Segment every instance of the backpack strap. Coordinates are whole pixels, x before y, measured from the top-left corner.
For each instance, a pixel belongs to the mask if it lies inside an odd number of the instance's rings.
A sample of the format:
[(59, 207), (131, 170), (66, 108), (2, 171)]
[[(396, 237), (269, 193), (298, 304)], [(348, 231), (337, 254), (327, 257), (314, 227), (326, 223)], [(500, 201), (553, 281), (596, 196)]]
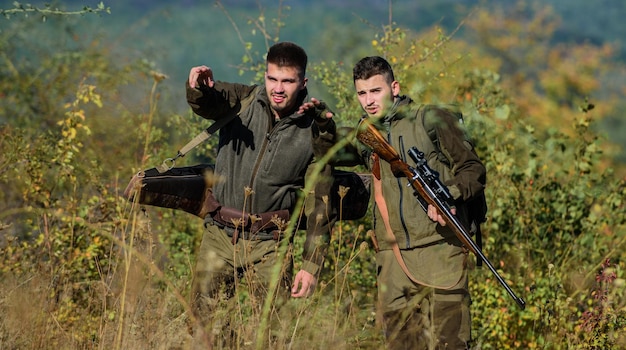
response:
[[(418, 118), (420, 118), (425, 131), (429, 137), (437, 153), (437, 159), (451, 169), (454, 167), (453, 161), (447, 154), (443, 152), (440, 144), (437, 125), (440, 121), (432, 118), (426, 118), (427, 111), (437, 108), (443, 108), (456, 116), (460, 125), (464, 123), (463, 116), (456, 106), (452, 105), (448, 105), (440, 106), (428, 104), (424, 104), (419, 107)], [(465, 134), (464, 144), (470, 151), (474, 151), (474, 145)]]
[[(437, 130), (437, 125), (438, 121), (431, 118), (427, 120), (426, 115), (429, 109), (439, 108), (443, 108), (433, 105), (424, 104), (420, 106), (418, 112), (418, 118), (420, 118), (425, 131), (428, 135), (437, 153), (437, 160), (444, 164), (450, 169), (454, 169), (454, 163), (452, 159), (442, 151)], [(483, 193), (480, 198), (475, 199), (472, 203), (467, 205), (480, 206), (475, 211), (468, 207), (468, 218), (470, 222), (470, 230), (474, 233), (477, 246), (482, 249), (483, 245), (480, 224), (486, 220), (485, 216), (486, 210), (486, 200)], [(464, 122), (462, 113), (454, 105), (447, 105), (443, 107), (457, 116), (459, 123), (463, 124)], [(470, 151), (475, 152), (473, 144), (466, 135), (464, 142), (465, 145)], [(482, 267), (482, 261), (479, 257), (476, 264)]]
[(234, 118), (238, 116), (250, 106), (258, 91), (259, 86), (256, 86), (250, 93), (250, 94), (240, 101), (240, 110), (236, 113), (232, 113), (214, 122), (206, 129), (201, 132), (180, 149), (175, 157), (165, 159), (162, 164), (156, 167), (156, 168), (159, 173), (163, 173), (174, 167), (176, 159), (184, 157), (188, 152), (209, 138), (213, 134), (221, 128), (231, 122)]

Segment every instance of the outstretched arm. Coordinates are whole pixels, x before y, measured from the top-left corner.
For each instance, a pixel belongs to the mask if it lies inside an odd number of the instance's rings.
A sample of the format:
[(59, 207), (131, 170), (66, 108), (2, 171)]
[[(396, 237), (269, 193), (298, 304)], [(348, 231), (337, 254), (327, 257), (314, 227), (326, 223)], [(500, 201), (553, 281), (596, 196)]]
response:
[(324, 103), (316, 99), (312, 98), (310, 102), (306, 102), (299, 108), (298, 113), (312, 113), (314, 121), (312, 128), (312, 141), (314, 157), (314, 161), (310, 164), (305, 177), (305, 185), (314, 180), (313, 192), (307, 195), (305, 202), (305, 214), (307, 218), (307, 235), (304, 245), (303, 257), (304, 263), (301, 270), (296, 274), (292, 288), (292, 297), (297, 298), (311, 296), (317, 284), (317, 280), (326, 252), (331, 230), (335, 220), (335, 216), (330, 205), (332, 185), (332, 165), (325, 163), (319, 176), (313, 176), (317, 164), (315, 160), (322, 158), (334, 144), (336, 140), (336, 129), (332, 113)]
[(185, 81), (187, 102), (192, 109), (194, 113), (204, 118), (212, 120), (218, 120), (222, 118), (226, 118), (233, 113), (238, 113), (243, 101), (255, 92), (255, 85), (247, 85), (217, 81), (215, 81), (212, 69), (206, 66), (197, 66), (190, 69), (188, 80)]

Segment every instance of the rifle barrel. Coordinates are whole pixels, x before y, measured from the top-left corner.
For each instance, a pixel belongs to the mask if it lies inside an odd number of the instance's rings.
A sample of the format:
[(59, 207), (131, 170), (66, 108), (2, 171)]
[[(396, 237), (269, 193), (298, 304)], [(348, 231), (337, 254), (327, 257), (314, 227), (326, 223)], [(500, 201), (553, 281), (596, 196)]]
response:
[(439, 199), (431, 189), (427, 185), (418, 173), (414, 170), (414, 176), (410, 179), (410, 183), (418, 192), (430, 204), (435, 206), (443, 215), (446, 222), (452, 229), (459, 240), (486, 265), (499, 282), (522, 310), (525, 309), (525, 302), (522, 298), (518, 297), (498, 272), (476, 243), (473, 240), (470, 235), (457, 217), (451, 212), (449, 207)]

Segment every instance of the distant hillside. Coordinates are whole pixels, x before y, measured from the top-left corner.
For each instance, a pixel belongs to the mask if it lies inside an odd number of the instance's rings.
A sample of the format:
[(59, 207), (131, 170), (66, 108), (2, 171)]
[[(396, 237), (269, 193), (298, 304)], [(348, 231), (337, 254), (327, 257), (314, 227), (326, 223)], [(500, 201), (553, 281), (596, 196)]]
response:
[[(484, 0), (401, 0), (391, 1), (369, 0), (318, 0), (313, 2), (308, 0), (283, 0), (282, 5), (292, 7), (287, 16), (297, 19), (304, 26), (312, 26), (311, 19), (326, 21), (349, 21), (355, 18), (362, 18), (377, 26), (388, 23), (390, 3), (394, 22), (412, 29), (419, 29), (439, 23), (449, 28), (455, 27), (475, 6), (515, 6), (516, 1)], [(542, 0), (531, 6), (552, 6), (563, 19), (558, 38), (564, 41), (621, 42), (626, 36), (626, 28), (623, 24), (623, 20), (626, 16), (626, 2), (622, 0), (605, 0), (598, 2), (583, 0)], [(214, 6), (214, 2), (203, 0), (185, 0), (174, 2), (166, 0), (103, 0), (105, 5), (111, 7), (116, 14), (124, 13), (138, 19), (153, 11), (165, 8), (176, 8), (182, 10), (210, 6)], [(279, 0), (223, 0), (222, 4), (232, 13), (258, 11), (258, 2), (268, 9), (274, 8), (279, 4)], [(81, 7), (88, 3), (83, 0), (59, 1), (61, 7)], [(621, 56), (626, 58), (626, 45), (622, 45)]]
[[(244, 45), (241, 41), (253, 43), (252, 48), (255, 57), (261, 58), (271, 40), (264, 41), (261, 31), (253, 22), (263, 13), (270, 36), (299, 43), (306, 48), (312, 62), (342, 62), (349, 64), (359, 57), (372, 53), (369, 42), (391, 21), (400, 27), (418, 31), (437, 24), (451, 31), (470, 15), (476, 6), (516, 6), (517, 1), (479, 0), (399, 0), (390, 2), (378, 0), (284, 0), (281, 20), (284, 24), (279, 33), (275, 31), (279, 0), (222, 0), (226, 13), (212, 1), (200, 0), (171, 1), (167, 0), (102, 0), (111, 10), (111, 14), (70, 18), (78, 28), (68, 29), (68, 44), (78, 40), (104, 45), (122, 60), (141, 59), (170, 78), (163, 83), (163, 99), (170, 98), (162, 106), (178, 111), (186, 107), (182, 87), (191, 66), (206, 64), (213, 67), (219, 80), (248, 82), (254, 77), (245, 74), (241, 76), (238, 68), (244, 54)], [(562, 18), (553, 38), (554, 43), (578, 43), (589, 42), (597, 45), (611, 43), (617, 47), (616, 60), (626, 63), (626, 46), (622, 42), (626, 35), (626, 27), (622, 23), (626, 15), (626, 0), (605, 0), (598, 2), (583, 0), (541, 0), (524, 6), (552, 6), (557, 14)], [(615, 140), (622, 140), (620, 133), (625, 123), (622, 115), (605, 120), (606, 128)], [(87, 5), (95, 7), (99, 0), (87, 3), (83, 0), (61, 0), (57, 6), (62, 9), (75, 10)], [(606, 82), (621, 89), (625, 84), (621, 75), (615, 75)], [(462, 27), (455, 37), (467, 40), (471, 35)], [(527, 8), (517, 12), (524, 14), (532, 12)], [(263, 8), (259, 8), (257, 2), (261, 2)], [(1, 5), (6, 9), (13, 5)], [(46, 38), (40, 38), (44, 46)], [(497, 22), (503, 18), (492, 18)], [(309, 87), (316, 89), (313, 82)]]
[[(74, 34), (86, 38), (107, 36), (123, 58), (134, 53), (147, 52), (155, 67), (170, 77), (168, 83), (178, 88), (192, 65), (211, 64), (219, 73), (219, 78), (226, 80), (240, 79), (237, 67), (244, 53), (243, 45), (240, 40), (253, 42), (260, 58), (266, 46), (258, 29), (250, 21), (258, 18), (262, 10), (271, 35), (297, 42), (306, 48), (312, 61), (349, 61), (369, 52), (363, 52), (375, 34), (391, 21), (398, 26), (417, 31), (438, 24), (451, 31), (469, 15), (476, 6), (516, 6), (517, 1), (481, 0), (402, 0), (392, 1), (370, 0), (317, 0), (222, 0), (226, 13), (215, 5), (216, 1), (196, 0), (171, 1), (167, 0), (102, 0), (106, 6), (111, 8), (111, 14), (77, 18), (76, 22), (85, 28)], [(626, 34), (626, 27), (622, 23), (626, 15), (626, 2), (622, 0), (603, 0), (600, 5), (596, 2), (584, 0), (543, 0), (531, 6), (552, 6), (563, 19), (553, 39), (557, 42), (589, 42), (597, 44), (608, 42), (617, 45), (617, 60), (626, 61), (626, 45), (620, 45)], [(57, 6), (62, 9), (75, 10), (87, 5), (95, 7), (98, 1), (72, 0), (59, 0)], [(276, 34), (274, 21), (278, 15), (277, 6), (281, 4), (289, 8), (281, 12), (284, 27)], [(467, 38), (463, 28), (455, 35), (459, 38)], [(232, 21), (238, 26), (239, 33), (234, 29)], [(7, 3), (4, 8), (12, 7)]]

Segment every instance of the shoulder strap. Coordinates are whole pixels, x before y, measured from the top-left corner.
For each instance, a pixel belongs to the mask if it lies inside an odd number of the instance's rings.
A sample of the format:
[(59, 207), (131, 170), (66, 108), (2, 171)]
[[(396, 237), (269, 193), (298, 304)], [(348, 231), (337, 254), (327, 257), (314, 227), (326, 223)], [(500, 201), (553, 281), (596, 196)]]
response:
[[(438, 121), (431, 118), (427, 120), (426, 115), (429, 110), (436, 108), (445, 108), (453, 113), (458, 116), (459, 123), (463, 123), (463, 118), (461, 113), (457, 110), (451, 107), (453, 105), (446, 105), (443, 107), (439, 107), (435, 105), (424, 105), (420, 107), (418, 118), (421, 118), (422, 124), (437, 153), (437, 159), (441, 162), (445, 164), (450, 168), (453, 168), (452, 160), (448, 158), (441, 148), (439, 137), (437, 130), (437, 125)], [(474, 147), (466, 138), (465, 142), (467, 147), (471, 149)]]
[(439, 153), (440, 151), (439, 142), (437, 132), (434, 123), (431, 121), (426, 122), (426, 112), (432, 107), (429, 105), (420, 105), (418, 114), (419, 112), (418, 118), (420, 118), (425, 131), (429, 137), (435, 148)]
[(183, 157), (191, 150), (206, 140), (219, 129), (226, 125), (250, 106), (257, 93), (259, 86), (256, 86), (247, 97), (240, 101), (240, 108), (238, 112), (229, 115), (216, 121), (207, 128), (201, 132), (180, 149), (175, 157), (165, 159), (161, 165), (156, 167), (160, 174), (172, 168), (175, 164), (175, 160)]
[[(460, 280), (449, 286), (437, 286), (426, 283), (416, 278), (409, 270), (403, 258), (398, 244), (390, 224), (388, 209), (382, 191), (382, 182), (380, 177), (372, 176), (373, 188), (376, 206), (378, 209), (385, 227), (385, 230), (391, 243), (395, 258), (406, 276), (414, 283), (424, 286), (440, 289), (449, 290), (458, 284)], [(380, 162), (377, 154), (373, 153), (375, 163)]]

